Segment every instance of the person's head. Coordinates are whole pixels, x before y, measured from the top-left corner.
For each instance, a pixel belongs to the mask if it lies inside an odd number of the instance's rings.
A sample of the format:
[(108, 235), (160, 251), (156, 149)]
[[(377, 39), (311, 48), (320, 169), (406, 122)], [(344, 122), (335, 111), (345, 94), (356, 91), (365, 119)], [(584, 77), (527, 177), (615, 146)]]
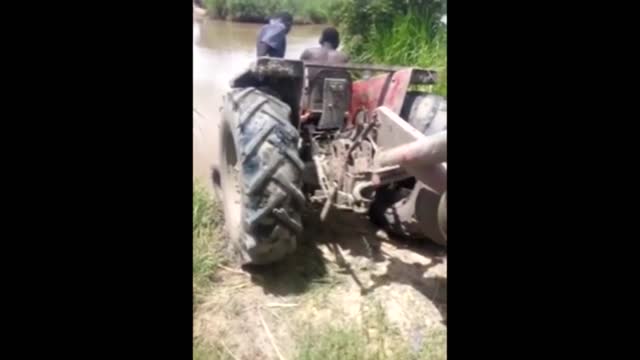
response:
[(282, 12), (275, 14), (272, 18), (272, 20), (276, 20), (279, 21), (284, 24), (286, 29), (287, 33), (289, 32), (292, 26), (293, 22), (293, 18), (291, 14), (287, 12)]
[(328, 44), (334, 48), (332, 49), (337, 49), (340, 43), (339, 37), (339, 33), (335, 28), (331, 27), (328, 27), (323, 30), (319, 43), (320, 43), (320, 45)]

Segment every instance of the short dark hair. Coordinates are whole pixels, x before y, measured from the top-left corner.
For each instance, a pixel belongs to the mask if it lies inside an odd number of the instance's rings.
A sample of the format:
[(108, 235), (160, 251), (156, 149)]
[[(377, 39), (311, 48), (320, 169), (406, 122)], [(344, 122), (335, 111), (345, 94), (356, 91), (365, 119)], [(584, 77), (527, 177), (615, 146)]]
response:
[(326, 42), (330, 44), (335, 48), (333, 49), (337, 49), (340, 43), (339, 34), (339, 32), (333, 27), (328, 27), (323, 30), (319, 43), (321, 44), (321, 45)]
[(279, 12), (272, 17), (272, 19), (278, 19), (285, 23), (290, 24), (293, 22), (293, 18), (291, 14), (287, 12)]

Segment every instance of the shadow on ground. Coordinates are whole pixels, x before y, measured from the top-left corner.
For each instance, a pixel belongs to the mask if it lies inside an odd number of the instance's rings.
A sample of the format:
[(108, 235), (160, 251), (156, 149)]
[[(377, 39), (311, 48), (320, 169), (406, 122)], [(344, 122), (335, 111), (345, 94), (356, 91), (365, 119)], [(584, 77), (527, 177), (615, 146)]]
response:
[(245, 266), (244, 270), (251, 274), (251, 280), (257, 285), (261, 286), (265, 292), (279, 296), (296, 295), (306, 292), (315, 282), (321, 283), (323, 278), (327, 275), (327, 271), (325, 261), (319, 248), (314, 243), (307, 242), (298, 245), (297, 251), (281, 262), (272, 265), (252, 266)]
[[(303, 294), (316, 283), (330, 282), (328, 276), (327, 260), (319, 246), (326, 245), (334, 255), (341, 273), (350, 275), (360, 287), (363, 297), (380, 287), (394, 283), (410, 285), (436, 305), (446, 322), (447, 282), (446, 277), (424, 277), (431, 267), (442, 264), (447, 251), (442, 247), (425, 240), (406, 240), (391, 238), (380, 240), (376, 233), (379, 229), (369, 222), (365, 216), (349, 212), (331, 211), (326, 221), (320, 222), (318, 211), (311, 211), (303, 215), (305, 229), (304, 236), (300, 239), (297, 251), (283, 261), (273, 265), (245, 268), (251, 275), (252, 281), (263, 288), (266, 293), (282, 296)], [(370, 285), (363, 285), (361, 263), (353, 263), (357, 259), (363, 259), (367, 262), (374, 263), (387, 262), (386, 273), (378, 275), (370, 274)], [(395, 254), (390, 254), (381, 249), (382, 240), (391, 245), (394, 249), (407, 250), (429, 260), (427, 264), (403, 260)], [(348, 254), (347, 259), (341, 255)]]
[(439, 276), (426, 278), (422, 276), (432, 267), (442, 263), (441, 259), (434, 259), (430, 264), (426, 265), (415, 263), (407, 263), (395, 258), (389, 258), (389, 262), (386, 273), (381, 275), (372, 275), (373, 285), (365, 289), (365, 293), (370, 293), (377, 288), (394, 283), (406, 284), (411, 286), (430, 300), (436, 307), (442, 316), (444, 322), (446, 325), (447, 313), (447, 278)]
[[(244, 266), (243, 269), (251, 274), (251, 280), (257, 285), (261, 286), (266, 293), (282, 296), (291, 295), (298, 295), (305, 292), (316, 283), (323, 283), (328, 272), (325, 258), (316, 241), (309, 236), (298, 239), (298, 246), (295, 252), (282, 261), (272, 265), (252, 266)], [(311, 213), (303, 215), (303, 220), (305, 227), (305, 234), (313, 233), (318, 230), (314, 225), (313, 216), (318, 216)]]
[[(353, 213), (339, 212), (335, 211), (327, 220), (328, 225), (323, 228), (325, 233), (319, 241), (337, 244), (341, 250), (348, 253), (350, 257), (364, 257), (375, 263), (387, 262), (386, 273), (379, 275), (371, 274), (372, 285), (364, 286), (353, 268), (358, 265), (351, 264), (347, 261), (341, 265), (346, 273), (351, 275), (360, 287), (362, 295), (370, 294), (378, 288), (392, 283), (409, 285), (426, 297), (437, 307), (446, 323), (447, 313), (447, 278), (440, 276), (425, 277), (426, 273), (432, 268), (443, 263), (446, 256), (446, 248), (424, 239), (402, 239), (390, 237), (382, 241), (375, 233), (380, 230), (368, 221), (365, 216)], [(419, 262), (406, 261), (396, 254), (389, 254), (380, 248), (383, 241), (391, 245), (395, 249), (403, 249), (419, 255), (423, 258), (429, 260), (426, 264)]]

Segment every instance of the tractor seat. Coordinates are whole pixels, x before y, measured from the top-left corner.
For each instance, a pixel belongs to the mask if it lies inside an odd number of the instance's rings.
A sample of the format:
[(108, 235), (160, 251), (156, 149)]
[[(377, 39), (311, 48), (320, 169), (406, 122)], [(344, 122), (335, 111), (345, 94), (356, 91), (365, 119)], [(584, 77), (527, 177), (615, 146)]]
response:
[(350, 73), (345, 70), (324, 69), (316, 73), (309, 79), (307, 108), (312, 114), (321, 114), (317, 129), (326, 129), (341, 128), (344, 122), (344, 114), (349, 108), (351, 100), (351, 91), (352, 81)]

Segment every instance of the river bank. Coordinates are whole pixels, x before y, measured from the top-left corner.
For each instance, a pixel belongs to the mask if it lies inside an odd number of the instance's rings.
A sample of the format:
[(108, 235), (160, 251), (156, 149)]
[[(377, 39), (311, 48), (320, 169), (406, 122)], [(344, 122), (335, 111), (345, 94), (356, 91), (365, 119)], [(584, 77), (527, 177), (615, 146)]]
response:
[(264, 23), (268, 21), (269, 17), (278, 12), (285, 11), (291, 13), (294, 19), (294, 24), (325, 24), (329, 22), (330, 16), (335, 10), (341, 4), (342, 0), (270, 0), (266, 1), (262, 0), (205, 0), (204, 5), (207, 11), (207, 15), (212, 19), (227, 20), (236, 22), (259, 23)]
[(412, 66), (436, 70), (440, 73), (439, 82), (433, 89), (435, 93), (446, 96), (447, 92), (447, 32), (446, 23), (440, 20), (446, 17), (446, 0), (407, 0), (403, 1), (385, 0), (205, 0), (202, 4), (206, 9), (199, 9), (197, 15), (194, 4), (194, 19), (201, 18), (224, 20), (235, 23), (266, 23), (271, 15), (281, 11), (287, 11), (293, 14), (295, 25), (318, 24), (334, 24), (339, 28), (343, 42), (343, 50), (349, 54), (353, 62), (362, 63)]

